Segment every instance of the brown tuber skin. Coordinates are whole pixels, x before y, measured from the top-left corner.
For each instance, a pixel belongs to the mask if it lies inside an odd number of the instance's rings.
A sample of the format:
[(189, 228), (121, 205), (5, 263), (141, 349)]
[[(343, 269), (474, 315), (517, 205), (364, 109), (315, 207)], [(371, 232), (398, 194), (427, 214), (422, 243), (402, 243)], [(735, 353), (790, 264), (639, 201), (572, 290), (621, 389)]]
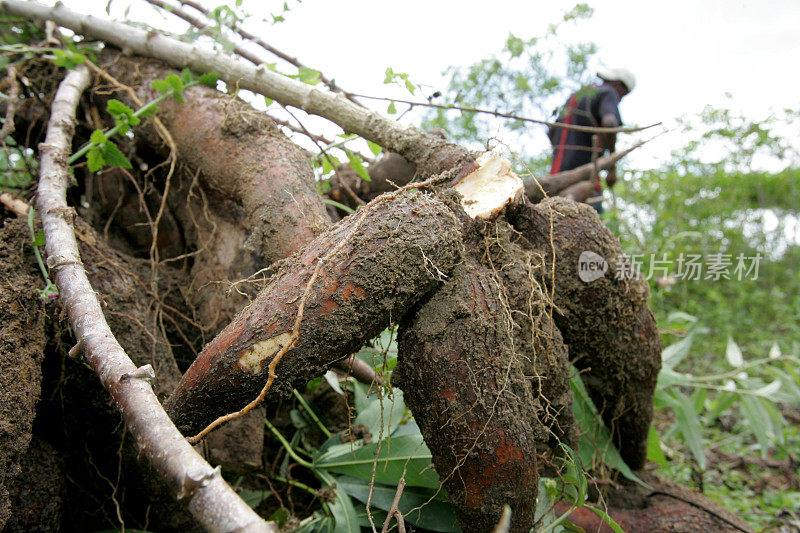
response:
[(457, 518), (463, 531), (490, 531), (500, 518), (504, 504), (510, 504), (512, 511), (512, 531), (527, 531), (534, 520), (538, 478), (535, 435), (542, 435), (530, 387), (523, 375), (522, 359), (515, 353), (497, 283), (492, 274), (471, 257), (454, 270), (447, 282), (401, 327), (398, 362), (393, 377), (396, 384), (403, 389), (406, 401), (414, 413), (451, 501), (457, 509)]
[[(641, 279), (618, 279), (617, 270), (626, 257), (618, 241), (604, 225), (591, 207), (561, 198), (552, 198), (536, 205), (526, 203), (514, 208), (508, 218), (523, 236), (519, 242), (525, 246), (543, 251), (547, 262), (547, 272), (554, 268), (553, 299), (558, 312), (554, 318), (570, 350), (570, 358), (578, 369), (584, 370), (581, 376), (594, 402), (600, 411), (625, 462), (633, 469), (642, 468), (646, 458), (647, 437), (653, 412), (652, 400), (661, 363), (661, 341), (654, 318), (647, 305), (649, 290), (647, 282)], [(600, 279), (587, 283), (578, 278), (578, 260), (583, 251), (594, 251), (609, 263), (608, 271)], [(541, 281), (549, 287), (551, 283), (549, 274)]]
[(251, 305), (244, 309), (199, 355), (166, 405), (167, 411), (182, 432), (193, 435), (219, 416), (239, 409), (255, 398), (267, 380), (267, 367), (271, 359), (290, 338), (306, 287), (319, 259), (338, 246), (352, 233), (352, 238), (323, 265), (305, 305), (298, 339), (277, 365), (274, 395), (284, 395), (313, 376), (319, 375), (336, 360), (344, 358), (380, 332), (438, 284), (459, 260), (462, 246), (459, 222), (449, 208), (431, 196), (416, 192), (406, 192), (387, 202), (367, 206), (366, 218), (359, 225), (359, 215), (348, 217), (279, 265), (278, 271)]

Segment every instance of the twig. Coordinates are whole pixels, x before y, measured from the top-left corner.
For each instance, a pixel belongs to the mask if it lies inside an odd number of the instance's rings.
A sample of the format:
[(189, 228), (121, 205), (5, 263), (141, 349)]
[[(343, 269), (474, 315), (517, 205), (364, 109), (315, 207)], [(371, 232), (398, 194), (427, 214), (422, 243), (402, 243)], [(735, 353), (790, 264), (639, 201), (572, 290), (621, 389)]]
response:
[[(299, 69), (308, 67), (295, 58), (285, 53), (270, 45), (263, 40), (238, 25), (234, 24), (228, 27), (236, 32), (242, 38), (253, 43)], [(317, 70), (320, 76), (320, 81), (328, 87), (331, 91), (343, 94), (349, 100), (357, 105), (362, 106), (362, 104), (355, 99), (355, 95), (344, 90), (337, 85), (334, 80), (328, 78), (321, 72)], [(207, 9), (198, 3), (190, 0), (180, 0), (180, 4), (190, 6), (201, 13), (208, 18), (210, 18)]]
[(399, 509), (399, 504), (406, 483), (405, 478), (405, 469), (398, 483), (396, 492), (393, 500), (382, 528), (381, 533), (386, 533), (392, 518), (396, 519), (398, 526), (398, 530), (402, 533), (405, 531), (404, 519), (402, 513)]
[[(322, 146), (321, 143), (315, 140), (315, 142), (323, 155), (331, 165), (338, 182), (351, 198), (355, 201), (357, 205), (365, 205), (365, 202), (359, 197), (355, 193), (341, 176), (337, 167), (333, 163), (333, 161), (328, 154), (325, 147)], [(284, 106), (284, 110), (292, 116), (307, 136), (311, 137), (311, 133), (307, 130), (300, 120)]]
[(413, 107), (416, 106), (476, 113), (493, 115), (501, 118), (505, 118), (565, 129), (593, 133), (631, 133), (646, 130), (661, 125), (661, 122), (641, 127), (617, 127), (613, 128), (585, 126), (574, 125), (529, 118), (507, 113), (471, 107), (467, 107), (450, 104), (436, 104), (429, 102), (412, 101), (386, 97), (380, 97), (358, 94), (354, 94), (354, 96), (366, 99), (395, 102), (409, 105)]
[(0, 203), (19, 217), (26, 217), (31, 206), (29, 204), (12, 193), (6, 191), (1, 193), (0, 194)]
[[(53, 20), (59, 25), (91, 38), (99, 39), (133, 53), (160, 59), (179, 68), (189, 67), (195, 72), (216, 72), (227, 84), (259, 93), (283, 104), (299, 108), (310, 114), (321, 116), (339, 125), (343, 130), (357, 134), (389, 150), (403, 154), (411, 146), (427, 146), (431, 143), (430, 135), (412, 127), (406, 127), (352, 102), (340, 94), (333, 94), (318, 87), (297, 81), (272, 71), (264, 65), (254, 66), (219, 53), (205, 50), (195, 44), (187, 43), (166, 36), (154, 30), (148, 31), (106, 19), (74, 12), (61, 3), (51, 7), (35, 1), (0, 0), (0, 10), (15, 16), (23, 16), (38, 21)], [(451, 149), (463, 158), (468, 157), (468, 151), (442, 142), (441, 148)]]
[(66, 190), (71, 181), (67, 161), (78, 100), (90, 81), (88, 69), (83, 64), (70, 71), (60, 85), (53, 103), (45, 142), (39, 146), (41, 165), (37, 204), (41, 215), (48, 255), (47, 265), (54, 271), (62, 302), (69, 315), (70, 324), (78, 342), (76, 348), (83, 351), (86, 362), (97, 374), (122, 414), (126, 426), (136, 440), (141, 454), (164, 480), (174, 495), (184, 500), (193, 516), (208, 530), (244, 530), (277, 532), (276, 524), (264, 522), (225, 482), (217, 469), (213, 469), (188, 445), (167, 416), (153, 391), (146, 368), (137, 369), (114, 337), (107, 324), (97, 297), (89, 282), (80, 257), (72, 222), (76, 213), (66, 205)]

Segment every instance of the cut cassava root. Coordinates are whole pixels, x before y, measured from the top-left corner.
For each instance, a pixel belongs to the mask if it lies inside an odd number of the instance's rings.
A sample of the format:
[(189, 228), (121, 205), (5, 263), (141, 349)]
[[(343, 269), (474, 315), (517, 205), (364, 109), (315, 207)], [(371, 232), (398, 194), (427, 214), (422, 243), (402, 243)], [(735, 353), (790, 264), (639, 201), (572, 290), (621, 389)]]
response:
[(347, 218), (299, 252), (281, 263), (278, 271), (252, 304), (245, 308), (224, 331), (202, 351), (167, 404), (168, 412), (182, 431), (193, 434), (220, 415), (242, 408), (259, 393), (268, 377), (268, 364), (290, 341), (303, 296), (319, 261), (346, 239), (347, 243), (325, 261), (306, 299), (298, 335), (276, 369), (275, 394), (288, 394), (295, 387), (321, 372), (335, 360), (344, 358), (401, 316), (428, 291), (435, 287), (460, 259), (461, 239), (458, 222), (450, 209), (435, 197), (418, 192), (409, 191), (398, 195), (390, 202), (381, 202), (363, 207), (366, 211)]

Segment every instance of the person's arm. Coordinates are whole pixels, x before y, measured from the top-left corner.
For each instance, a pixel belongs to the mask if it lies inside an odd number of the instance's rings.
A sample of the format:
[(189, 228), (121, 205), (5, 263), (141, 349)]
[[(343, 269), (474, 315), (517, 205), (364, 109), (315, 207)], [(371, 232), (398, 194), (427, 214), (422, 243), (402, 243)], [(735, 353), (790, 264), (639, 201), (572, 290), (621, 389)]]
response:
[[(607, 128), (619, 128), (622, 124), (622, 120), (618, 109), (619, 100), (616, 94), (612, 89), (601, 93), (598, 109), (601, 120), (601, 126)], [(604, 133), (600, 135), (600, 141), (602, 148), (606, 149), (611, 153), (615, 153), (617, 133)], [(616, 170), (613, 165), (608, 171), (606, 177), (606, 182), (609, 188), (613, 187), (617, 180)]]
[[(613, 132), (611, 133), (604, 133), (600, 135), (600, 140), (603, 148), (608, 150), (610, 153), (614, 153), (615, 149), (617, 133)], [(602, 116), (601, 122), (601, 126), (607, 128), (617, 128), (621, 125), (614, 114), (609, 113)], [(615, 165), (608, 169), (606, 176), (606, 183), (609, 188), (613, 188), (617, 180)]]

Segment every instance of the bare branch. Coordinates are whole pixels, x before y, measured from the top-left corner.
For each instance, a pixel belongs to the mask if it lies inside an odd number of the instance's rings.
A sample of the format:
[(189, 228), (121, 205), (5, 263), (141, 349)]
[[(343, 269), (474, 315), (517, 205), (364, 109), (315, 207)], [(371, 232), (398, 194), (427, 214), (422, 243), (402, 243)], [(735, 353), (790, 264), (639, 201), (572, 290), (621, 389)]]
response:
[(37, 205), (41, 215), (48, 255), (47, 265), (54, 271), (62, 302), (67, 310), (71, 326), (86, 360), (113, 398), (142, 455), (165, 480), (173, 494), (184, 500), (193, 516), (209, 531), (226, 531), (237, 530), (278, 532), (274, 523), (266, 523), (240, 499), (221, 477), (218, 469), (212, 469), (183, 438), (167, 416), (154, 394), (149, 377), (152, 370), (144, 367), (137, 369), (110, 331), (96, 295), (89, 282), (81, 261), (72, 224), (75, 213), (66, 203), (66, 190), (71, 181), (67, 161), (78, 101), (90, 80), (88, 70), (84, 65), (68, 73), (60, 86), (53, 103), (45, 142), (40, 147), (41, 166)]
[(403, 156), (417, 164), (422, 176), (427, 177), (459, 164), (474, 159), (467, 150), (412, 127), (405, 127), (348, 100), (342, 94), (333, 94), (318, 87), (303, 83), (274, 72), (263, 65), (256, 67), (221, 53), (211, 52), (194, 45), (169, 38), (154, 31), (147, 31), (124, 24), (74, 12), (61, 3), (52, 7), (34, 1), (0, 0), (0, 10), (13, 15), (26, 17), (41, 21), (50, 20), (79, 34), (103, 40), (128, 52), (157, 58), (179, 68), (187, 67), (196, 72), (217, 72), (228, 85), (254, 91), (286, 105), (296, 107), (310, 114), (321, 116), (339, 125), (344, 131), (357, 134)]
[[(260, 47), (299, 69), (308, 67), (302, 63), (296, 58), (291, 56), (272, 46), (259, 37), (247, 31), (239, 25), (234, 24), (229, 27), (241, 37), (246, 40), (254, 43)], [(360, 106), (363, 105), (355, 99), (354, 95), (344, 90), (336, 84), (334, 80), (327, 77), (321, 72), (317, 71), (320, 75), (320, 81), (330, 88), (334, 92), (342, 93), (347, 99)], [(208, 10), (203, 6), (196, 2), (189, 0), (181, 0), (180, 4), (190, 6), (204, 15), (209, 18)]]
[(618, 127), (612, 128), (575, 125), (529, 118), (507, 113), (465, 106), (460, 106), (452, 104), (437, 104), (430, 102), (423, 102), (384, 97), (380, 97), (357, 94), (355, 94), (356, 97), (373, 100), (388, 101), (405, 104), (414, 107), (424, 107), (447, 110), (455, 110), (463, 112), (472, 112), (482, 114), (487, 114), (502, 118), (506, 118), (526, 122), (533, 123), (570, 130), (593, 133), (631, 133), (646, 130), (661, 125), (661, 122), (642, 127)]

